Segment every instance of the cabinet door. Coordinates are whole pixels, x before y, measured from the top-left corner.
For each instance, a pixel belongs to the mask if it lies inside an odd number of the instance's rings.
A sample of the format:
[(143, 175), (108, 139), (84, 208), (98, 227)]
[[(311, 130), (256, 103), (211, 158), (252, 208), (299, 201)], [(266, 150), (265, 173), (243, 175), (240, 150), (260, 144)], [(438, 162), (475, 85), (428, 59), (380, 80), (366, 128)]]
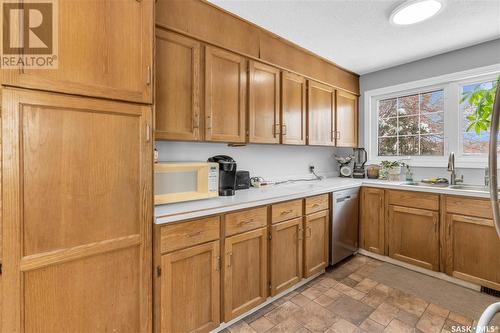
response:
[(275, 68), (258, 62), (250, 61), (249, 66), (250, 71), (249, 96), (249, 124), (248, 128), (249, 132), (249, 142), (254, 143), (279, 143), (280, 139), (280, 115), (279, 111), (280, 103), (280, 71)]
[(335, 91), (332, 87), (316, 82), (308, 80), (308, 85), (308, 145), (335, 146), (335, 141), (334, 133), (335, 129)]
[(268, 295), (267, 274), (267, 227), (233, 236), (225, 239), (224, 288), (224, 303), (225, 313), (224, 318), (226, 322), (246, 312), (259, 304), (263, 303)]
[(161, 261), (162, 272), (161, 279), (161, 332), (208, 332), (218, 327), (220, 322), (220, 271), (219, 266), (220, 262), (219, 241), (212, 242), (173, 252), (162, 256)]
[(282, 116), (282, 130), (281, 128), (282, 144), (306, 145), (306, 80), (301, 76), (286, 72), (282, 72), (281, 92), (282, 110), (281, 108)]
[(245, 142), (245, 121), (246, 99), (246, 72), (247, 60), (241, 56), (214, 47), (206, 46), (205, 51), (205, 134), (206, 140), (211, 141), (231, 142), (240, 143)]
[(328, 210), (308, 215), (305, 218), (304, 230), (305, 234), (304, 239), (304, 274), (306, 278), (322, 271), (328, 264), (329, 232), (328, 234), (329, 226), (329, 211)]
[(395, 259), (428, 269), (433, 270), (439, 270), (439, 213), (434, 211), (390, 205), (388, 213), (388, 248), (389, 256)]
[(155, 134), (155, 139), (178, 140), (201, 140), (200, 125), (200, 87), (201, 79), (200, 75), (201, 67), (201, 44), (189, 38), (157, 28), (156, 33), (156, 100), (155, 111), (156, 115)]
[(122, 332), (151, 332), (151, 238), (152, 176), (151, 110), (148, 106), (30, 91), (2, 89), (2, 163), (3, 177), (2, 202), (4, 230), (3, 241), (3, 302), (10, 305), (2, 308), (5, 332), (96, 332), (104, 330)]
[(383, 255), (385, 251), (385, 228), (384, 197), (384, 190), (375, 188), (363, 187), (361, 191), (361, 200), (362, 200), (360, 212), (360, 246), (366, 250)]
[(337, 104), (336, 111), (337, 124), (336, 135), (337, 137), (336, 146), (341, 147), (357, 147), (358, 143), (358, 135), (357, 131), (358, 127), (358, 96), (342, 91), (337, 91), (337, 96), (336, 100)]
[(499, 254), (500, 244), (500, 240), (497, 235), (492, 221), (493, 220), (452, 214), (446, 214), (445, 241), (445, 263), (446, 273), (457, 278), (498, 290), (500, 290), (500, 258)]
[(276, 224), (271, 227), (270, 257), (271, 281), (271, 295), (274, 296), (289, 288), (301, 280), (302, 276), (303, 236), (302, 218), (297, 218), (289, 221)]
[(4, 78), (3, 84), (73, 94), (147, 103), (152, 103), (152, 97), (153, 25), (153, 1), (119, 1), (111, 0), (89, 1), (58, 0), (58, 68), (45, 70), (24, 68), (20, 71), (12, 70)]

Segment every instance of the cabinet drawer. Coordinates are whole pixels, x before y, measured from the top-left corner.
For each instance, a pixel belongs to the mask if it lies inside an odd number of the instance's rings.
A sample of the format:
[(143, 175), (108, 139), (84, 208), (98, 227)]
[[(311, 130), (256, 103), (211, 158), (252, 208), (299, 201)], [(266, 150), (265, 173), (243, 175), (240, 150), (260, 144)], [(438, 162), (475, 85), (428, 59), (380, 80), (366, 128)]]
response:
[(206, 218), (164, 226), (160, 230), (160, 245), (161, 253), (164, 253), (218, 239), (220, 238), (220, 217), (215, 216)]
[(435, 211), (439, 210), (439, 195), (433, 194), (414, 192), (407, 191), (389, 190), (388, 193), (388, 205), (397, 205), (405, 207), (410, 207), (422, 209), (435, 210)]
[(272, 224), (283, 221), (302, 216), (302, 206), (303, 202), (302, 198), (297, 200), (289, 201), (272, 205)]
[(453, 213), (463, 215), (472, 216), (491, 219), (493, 218), (491, 204), (489, 200), (480, 199), (463, 197), (453, 196), (446, 196), (446, 213)]
[(328, 194), (322, 194), (324, 195), (320, 195), (306, 198), (305, 201), (305, 214), (309, 214), (328, 209), (329, 203), (329, 198)]
[(250, 209), (233, 213), (225, 214), (225, 235), (228, 236), (263, 227), (267, 225), (267, 207), (258, 207), (260, 208)]

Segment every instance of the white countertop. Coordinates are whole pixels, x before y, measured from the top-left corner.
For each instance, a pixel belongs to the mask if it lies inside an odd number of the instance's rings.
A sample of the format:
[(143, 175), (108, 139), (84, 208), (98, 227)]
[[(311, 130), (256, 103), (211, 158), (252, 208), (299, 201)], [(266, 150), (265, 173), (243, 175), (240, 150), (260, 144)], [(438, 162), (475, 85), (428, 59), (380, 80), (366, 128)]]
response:
[(251, 188), (247, 190), (238, 190), (234, 196), (226, 197), (220, 197), (208, 199), (161, 205), (156, 206), (154, 212), (155, 220), (155, 224), (161, 224), (173, 222), (205, 216), (262, 205), (326, 193), (363, 186), (379, 187), (392, 189), (434, 193), (489, 198), (489, 193), (485, 191), (457, 189), (442, 187), (405, 185), (400, 182), (392, 182), (379, 180), (365, 179), (356, 179), (336, 177), (315, 181), (290, 183), (259, 188)]

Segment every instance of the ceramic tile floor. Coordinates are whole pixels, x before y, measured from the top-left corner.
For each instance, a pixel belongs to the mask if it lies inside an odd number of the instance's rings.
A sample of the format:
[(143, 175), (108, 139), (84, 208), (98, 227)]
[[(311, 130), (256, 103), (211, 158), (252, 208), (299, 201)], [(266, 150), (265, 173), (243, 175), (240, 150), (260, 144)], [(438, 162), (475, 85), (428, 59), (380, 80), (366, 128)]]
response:
[(477, 318), (469, 318), (460, 313), (454, 312), (399, 289), (378, 282), (369, 278), (374, 270), (384, 268), (382, 262), (363, 256), (357, 255), (298, 289), (229, 327), (224, 332), (242, 332), (246, 333), (263, 332), (282, 332), (373, 333), (381, 332), (390, 333), (420, 332), (429, 333), (445, 333), (452, 332), (460, 327), (473, 325)]

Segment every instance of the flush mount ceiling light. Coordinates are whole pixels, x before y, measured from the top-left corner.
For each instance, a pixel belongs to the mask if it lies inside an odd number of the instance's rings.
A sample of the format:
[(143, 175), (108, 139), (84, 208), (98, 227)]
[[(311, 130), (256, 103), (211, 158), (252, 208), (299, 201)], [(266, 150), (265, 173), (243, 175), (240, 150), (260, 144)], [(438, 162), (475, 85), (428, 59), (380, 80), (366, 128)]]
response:
[(435, 15), (442, 9), (443, 5), (442, 0), (411, 0), (405, 2), (397, 7), (393, 10), (390, 16), (390, 23), (397, 25), (408, 25), (417, 23), (425, 20)]

